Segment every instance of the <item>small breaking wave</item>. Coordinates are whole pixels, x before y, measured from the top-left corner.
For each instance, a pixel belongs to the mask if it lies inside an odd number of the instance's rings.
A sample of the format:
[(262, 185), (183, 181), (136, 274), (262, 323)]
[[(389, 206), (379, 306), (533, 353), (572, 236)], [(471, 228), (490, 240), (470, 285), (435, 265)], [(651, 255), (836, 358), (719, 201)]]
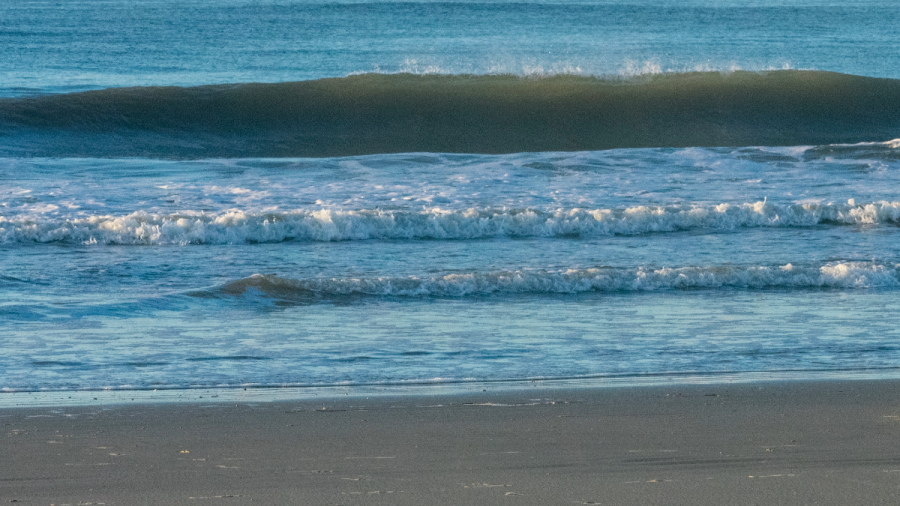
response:
[(768, 289), (779, 288), (802, 289), (829, 288), (841, 289), (878, 288), (900, 288), (900, 266), (861, 262), (840, 262), (814, 266), (708, 266), (652, 269), (643, 267), (633, 269), (604, 267), (562, 270), (528, 270), (458, 273), (427, 277), (412, 276), (392, 277), (291, 279), (259, 274), (231, 282), (218, 288), (222, 294), (236, 296), (255, 290), (273, 298), (292, 299), (350, 296), (401, 297), (458, 297), (501, 294), (571, 294), (591, 292), (629, 292), (686, 289)]
[(160, 214), (139, 211), (124, 216), (102, 215), (73, 218), (62, 218), (43, 215), (0, 217), (0, 243), (57, 243), (123, 245), (164, 245), (274, 243), (288, 241), (338, 241), (384, 239), (460, 240), (505, 237), (590, 237), (660, 233), (693, 230), (725, 231), (751, 227), (806, 227), (820, 225), (862, 225), (897, 224), (900, 220), (900, 202), (877, 202), (862, 204), (775, 204), (763, 201), (754, 203), (678, 206), (639, 206), (615, 209), (483, 209), (451, 210), (436, 208), (417, 211), (365, 210), (297, 210), (278, 213), (231, 210), (219, 213), (199, 212)]

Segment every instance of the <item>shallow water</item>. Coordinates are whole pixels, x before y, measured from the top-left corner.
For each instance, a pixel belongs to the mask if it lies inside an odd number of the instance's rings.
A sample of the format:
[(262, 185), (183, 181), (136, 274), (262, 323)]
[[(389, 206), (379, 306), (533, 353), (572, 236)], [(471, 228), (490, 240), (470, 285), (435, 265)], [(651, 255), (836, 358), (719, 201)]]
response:
[[(0, 7), (0, 219), (0, 390), (6, 392), (185, 389), (348, 386), (363, 391), (418, 385), (526, 384), (543, 378), (611, 384), (677, 381), (899, 377), (896, 293), (900, 290), (900, 149), (891, 111), (900, 106), (889, 92), (900, 77), (898, 11), (888, 2), (541, 1), (523, 2), (144, 1), (98, 0), (65, 3), (25, 0)], [(420, 83), (425, 76), (347, 76), (370, 73), (491, 74), (480, 81), (541, 87), (553, 82), (622, 84), (740, 79), (794, 80), (783, 96), (825, 82), (818, 106), (734, 112), (742, 100), (712, 104), (697, 93), (682, 94), (708, 109), (674, 108), (667, 117), (652, 110), (640, 125), (665, 124), (675, 132), (703, 119), (710, 135), (758, 134), (774, 127), (786, 144), (816, 144), (818, 123), (859, 136), (843, 143), (778, 147), (659, 148), (498, 154), (423, 152), (318, 158), (276, 157), (307, 141), (267, 123), (267, 117), (227, 109), (235, 104), (291, 120), (278, 94), (258, 110), (252, 104), (266, 93), (311, 85), (101, 91), (87, 96), (58, 94), (134, 86), (197, 86), (228, 83), (276, 83), (338, 77), (337, 87), (363, 82)], [(864, 82), (884, 104), (874, 111), (826, 99), (839, 82)], [(162, 102), (130, 99), (144, 96), (191, 96), (190, 108), (166, 116)], [(202, 100), (251, 88), (265, 92), (237, 102)], [(810, 130), (801, 135), (771, 122), (798, 119)], [(470, 78), (435, 77), (454, 91)], [(734, 73), (789, 68), (824, 72)], [(546, 111), (536, 122), (568, 120)], [(473, 137), (475, 126), (444, 137)], [(828, 71), (890, 80), (855, 79)]]
[(900, 286), (896, 223), (900, 214), (897, 149), (890, 143), (836, 148), (840, 156), (814, 148), (669, 149), (508, 155), (379, 155), (342, 159), (218, 160), (201, 161), (6, 159), (0, 165), (5, 186), (0, 251), (4, 354), (1, 381), (5, 390), (375, 384), (643, 376), (665, 374), (809, 373), (867, 371), (896, 375), (895, 294)]

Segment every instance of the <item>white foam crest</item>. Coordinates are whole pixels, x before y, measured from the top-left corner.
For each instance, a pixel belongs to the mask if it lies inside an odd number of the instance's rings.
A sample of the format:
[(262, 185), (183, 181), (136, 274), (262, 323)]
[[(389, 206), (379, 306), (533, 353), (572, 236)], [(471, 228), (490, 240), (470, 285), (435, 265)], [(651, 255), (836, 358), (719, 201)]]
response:
[(672, 74), (698, 72), (718, 72), (724, 74), (729, 74), (740, 71), (763, 72), (782, 70), (794, 70), (793, 64), (786, 62), (775, 65), (757, 65), (743, 66), (733, 62), (713, 64), (709, 62), (686, 64), (669, 64), (665, 66), (657, 59), (651, 59), (640, 61), (627, 59), (619, 66), (617, 75), (627, 77), (648, 76), (662, 74)]
[(900, 222), (900, 202), (877, 202), (857, 205), (851, 198), (846, 204), (822, 204), (813, 202), (785, 205), (764, 202), (702, 206), (639, 206), (616, 209), (487, 209), (447, 210), (436, 207), (419, 211), (369, 210), (348, 211), (327, 209), (278, 212), (255, 212), (232, 210), (217, 213), (186, 211), (174, 214), (158, 214), (139, 211), (123, 216), (103, 215), (69, 218), (38, 214), (8, 217), (0, 215), (0, 243), (53, 242), (94, 244), (231, 244), (253, 242), (368, 240), (373, 239), (471, 239), (495, 237), (536, 237), (632, 235), (697, 229), (730, 230), (745, 227), (801, 227), (822, 224), (871, 225)]
[(407, 58), (400, 67), (399, 72), (402, 73), (409, 73), (418, 75), (441, 74), (446, 74), (451, 73), (439, 65), (434, 63), (420, 62), (416, 59)]
[(563, 270), (534, 270), (458, 273), (429, 277), (312, 278), (308, 279), (292, 279), (257, 274), (222, 286), (222, 293), (240, 295), (251, 289), (260, 291), (269, 296), (283, 298), (311, 296), (344, 296), (353, 295), (419, 297), (459, 297), (471, 295), (547, 293), (567, 294), (589, 292), (620, 292), (686, 289), (713, 289), (727, 287), (749, 289), (784, 288), (900, 288), (900, 267), (860, 262), (845, 262), (798, 268), (790, 264), (783, 266), (730, 266), (620, 269), (607, 267)]
[(900, 149), (900, 138), (877, 142), (862, 142), (850, 144), (833, 144), (826, 146), (821, 147), (845, 147), (849, 148), (858, 147), (882, 147), (890, 149)]
[(733, 61), (682, 62), (661, 58), (634, 59), (630, 58), (614, 61), (603, 59), (579, 58), (568, 55), (555, 55), (549, 54), (544, 57), (524, 57), (507, 54), (497, 54), (480, 61), (449, 60), (437, 57), (407, 57), (393, 65), (375, 65), (349, 72), (345, 75), (378, 74), (393, 74), (400, 73), (422, 75), (461, 75), (515, 75), (523, 77), (548, 77), (562, 75), (594, 76), (608, 79), (697, 72), (718, 72), (727, 74), (739, 71), (764, 72), (796, 69), (792, 63), (783, 61), (766, 64), (758, 63), (739, 64)]

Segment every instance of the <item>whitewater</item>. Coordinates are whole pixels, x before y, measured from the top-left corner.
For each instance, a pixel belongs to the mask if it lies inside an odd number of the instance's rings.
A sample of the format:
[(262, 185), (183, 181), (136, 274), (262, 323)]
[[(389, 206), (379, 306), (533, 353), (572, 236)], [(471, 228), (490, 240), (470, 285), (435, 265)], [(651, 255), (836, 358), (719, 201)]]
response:
[(596, 385), (779, 379), (900, 377), (900, 66), (886, 55), (896, 50), (900, 17), (887, 2), (666, 2), (486, 2), (88, 1), (59, 5), (29, 0), (0, 5), (0, 156), (0, 405), (22, 392), (61, 392), (305, 388), (403, 388), (563, 380)]

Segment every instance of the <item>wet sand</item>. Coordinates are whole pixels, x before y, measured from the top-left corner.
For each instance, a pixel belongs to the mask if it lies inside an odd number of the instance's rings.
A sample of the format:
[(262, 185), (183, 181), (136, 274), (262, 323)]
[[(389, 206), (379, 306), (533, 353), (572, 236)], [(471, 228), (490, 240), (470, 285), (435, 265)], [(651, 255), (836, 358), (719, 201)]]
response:
[(0, 469), (0, 500), (22, 504), (362, 504), (409, 505), (486, 504), (533, 505), (567, 504), (650, 505), (897, 504), (900, 499), (900, 381), (758, 383), (754, 384), (558, 390), (548, 388), (435, 396), (350, 397), (313, 401), (257, 403), (162, 404), (0, 409), (3, 442)]

